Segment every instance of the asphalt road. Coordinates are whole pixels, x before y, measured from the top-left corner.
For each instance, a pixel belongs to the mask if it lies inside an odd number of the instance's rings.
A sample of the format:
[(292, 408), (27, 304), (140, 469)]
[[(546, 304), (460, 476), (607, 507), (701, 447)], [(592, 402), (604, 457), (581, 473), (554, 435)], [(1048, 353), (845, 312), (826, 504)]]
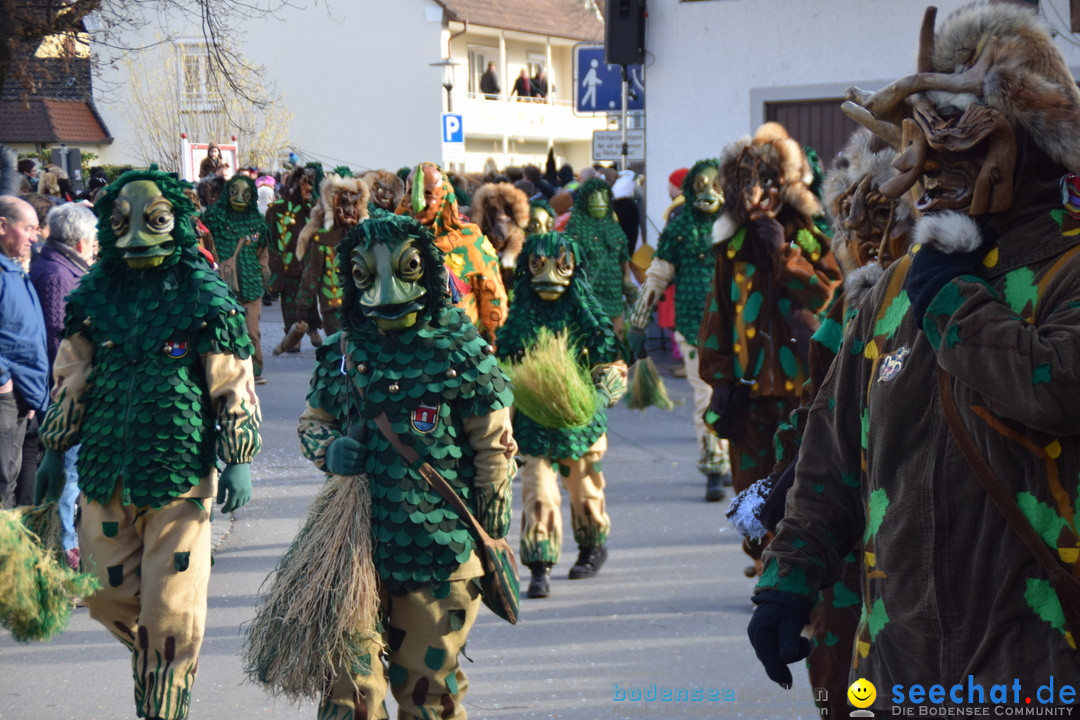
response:
[[(465, 702), (470, 718), (500, 720), (665, 717), (817, 718), (804, 670), (795, 667), (796, 688), (785, 692), (767, 680), (746, 639), (752, 582), (742, 575), (746, 560), (723, 515), (728, 502), (704, 503), (704, 480), (697, 472), (687, 381), (669, 376), (670, 354), (657, 350), (654, 354), (673, 398), (684, 402), (673, 411), (614, 409), (610, 416), (610, 448), (604, 460), (608, 509), (613, 521), (609, 558), (598, 578), (572, 581), (565, 575), (577, 554), (568, 530), (561, 563), (554, 569), (551, 598), (522, 601), (519, 624), (511, 626), (484, 609), (470, 637), (464, 666), (471, 684)], [(295, 431), (315, 356), (305, 341), (302, 353), (272, 357), (269, 352), (282, 336), (277, 305), (264, 311), (263, 328), (267, 383), (259, 388), (263, 417), (263, 450), (252, 467), (256, 486), (251, 503), (230, 517), (215, 517), (216, 562), (211, 579), (208, 622), (190, 716), (194, 720), (246, 720), (259, 717), (315, 718), (314, 703), (297, 706), (275, 700), (244, 677), (241, 662), (243, 624), (254, 616), (259, 589), (298, 529), (305, 509), (324, 479), (301, 455)], [(0, 720), (114, 720), (134, 717), (129, 653), (80, 608), (64, 633), (45, 644), (20, 645), (0, 630)], [(689, 701), (663, 700), (667, 697), (688, 697)]]

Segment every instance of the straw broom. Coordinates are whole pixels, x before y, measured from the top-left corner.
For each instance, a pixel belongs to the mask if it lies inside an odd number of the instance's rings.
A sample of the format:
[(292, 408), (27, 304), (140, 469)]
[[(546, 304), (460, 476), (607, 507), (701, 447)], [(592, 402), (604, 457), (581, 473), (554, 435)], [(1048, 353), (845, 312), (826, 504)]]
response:
[(0, 625), (9, 629), (16, 640), (21, 642), (44, 641), (61, 632), (68, 624), (73, 606), (73, 598), (92, 594), (100, 585), (95, 577), (72, 570), (67, 564), (60, 549), (60, 525), (55, 502), (43, 505), (0, 511)]
[(578, 348), (569, 341), (566, 332), (554, 334), (546, 328), (541, 328), (533, 345), (525, 352), (520, 361), (505, 364), (504, 369), (513, 386), (515, 408), (545, 428), (554, 429), (580, 428), (586, 425), (594, 416), (597, 406), (597, 393), (588, 371), (577, 362)]
[(268, 591), (261, 593), (261, 606), (248, 629), (244, 672), (275, 696), (283, 696), (293, 702), (320, 697), (341, 672), (353, 672), (361, 654), (371, 653), (372, 662), (377, 664), (381, 643), (377, 625), (379, 607), (378, 580), (374, 566), (370, 521), (371, 502), (367, 476), (334, 476), (328, 481), (312, 502), (298, 535), (282, 557)]
[(639, 360), (632, 365), (626, 396), (627, 405), (632, 409), (643, 410), (651, 406), (655, 406), (664, 410), (672, 410), (676, 404), (670, 399), (665, 385), (651, 357), (646, 357)]

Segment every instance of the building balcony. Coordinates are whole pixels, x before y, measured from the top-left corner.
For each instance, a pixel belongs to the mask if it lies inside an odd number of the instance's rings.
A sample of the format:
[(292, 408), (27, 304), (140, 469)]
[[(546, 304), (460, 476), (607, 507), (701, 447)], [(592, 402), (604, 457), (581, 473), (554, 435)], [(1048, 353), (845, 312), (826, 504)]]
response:
[(571, 100), (557, 97), (542, 99), (522, 99), (500, 95), (497, 99), (489, 100), (483, 94), (454, 92), (454, 111), (461, 114), (464, 132), (467, 138), (500, 139), (509, 137), (531, 142), (560, 142), (591, 141), (593, 131), (607, 127), (605, 116), (589, 117), (579, 117), (574, 114)]

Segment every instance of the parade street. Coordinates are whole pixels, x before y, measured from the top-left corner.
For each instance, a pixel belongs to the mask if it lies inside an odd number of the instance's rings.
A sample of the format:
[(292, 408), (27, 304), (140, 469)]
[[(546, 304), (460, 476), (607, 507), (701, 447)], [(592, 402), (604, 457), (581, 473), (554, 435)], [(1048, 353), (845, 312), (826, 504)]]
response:
[[(566, 576), (577, 550), (568, 530), (561, 560), (554, 570), (550, 598), (522, 599), (519, 625), (511, 626), (484, 609), (469, 638), (464, 665), (471, 686), (464, 702), (471, 719), (690, 717), (817, 718), (802, 663), (792, 666), (796, 687), (785, 692), (767, 679), (746, 638), (753, 581), (743, 575), (746, 559), (737, 533), (727, 528), (723, 514), (731, 497), (719, 503), (704, 503), (704, 479), (697, 470), (687, 381), (670, 376), (671, 354), (658, 350), (654, 354), (673, 398), (683, 402), (670, 412), (628, 410), (624, 404), (610, 412), (610, 448), (604, 462), (612, 529), (609, 559), (596, 579), (569, 581)], [(315, 718), (315, 703), (296, 707), (271, 697), (244, 676), (241, 657), (245, 623), (254, 616), (259, 588), (297, 532), (306, 508), (324, 478), (301, 454), (295, 426), (302, 409), (315, 354), (305, 339), (301, 354), (269, 356), (281, 337), (279, 307), (266, 309), (262, 323), (267, 383), (258, 388), (262, 406), (262, 451), (253, 465), (253, 501), (230, 517), (214, 516), (215, 563), (210, 586), (209, 613), (190, 715), (193, 720), (248, 720), (252, 718)], [(0, 720), (116, 720), (133, 717), (129, 652), (88, 616), (87, 609), (78, 607), (67, 630), (47, 644), (23, 645), (0, 633)], [(514, 526), (510, 541), (517, 548), (520, 506), (519, 486), (515, 484)]]

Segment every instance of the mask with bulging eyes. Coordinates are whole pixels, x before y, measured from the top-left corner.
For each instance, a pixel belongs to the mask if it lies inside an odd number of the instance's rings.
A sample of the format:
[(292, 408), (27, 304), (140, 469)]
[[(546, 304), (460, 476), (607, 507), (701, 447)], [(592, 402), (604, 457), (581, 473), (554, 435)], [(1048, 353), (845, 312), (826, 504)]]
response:
[(421, 250), (411, 239), (397, 245), (376, 243), (366, 247), (360, 246), (353, 250), (350, 256), (353, 282), (359, 291), (359, 303), (365, 316), (371, 318), (382, 332), (408, 329), (416, 323), (418, 313), (423, 308), (426, 289), (423, 283), (425, 268)]
[(559, 299), (569, 286), (573, 277), (576, 265), (574, 255), (564, 246), (559, 248), (556, 255), (552, 257), (536, 254), (529, 255), (528, 266), (531, 277), (530, 282), (538, 297), (545, 301), (554, 301)]
[(587, 209), (590, 216), (595, 219), (602, 219), (608, 216), (610, 205), (607, 194), (599, 191), (594, 193), (587, 199)]
[(530, 217), (525, 231), (527, 235), (550, 233), (554, 231), (555, 219), (551, 213), (543, 206), (533, 206), (530, 210)]
[(122, 259), (133, 269), (150, 269), (160, 266), (175, 248), (175, 241), (171, 234), (176, 224), (172, 203), (164, 197), (162, 192), (155, 183), (147, 180), (139, 180), (128, 183), (122, 187), (112, 205), (111, 226), (116, 239), (116, 247)]
[(252, 192), (250, 184), (241, 180), (236, 180), (230, 183), (228, 190), (228, 201), (232, 210), (236, 212), (241, 212), (247, 209), (251, 202), (252, 198)]
[(715, 167), (706, 166), (693, 178), (692, 191), (693, 197), (692, 204), (694, 208), (700, 212), (711, 215), (718, 213), (725, 203), (725, 197), (721, 184), (719, 169)]

